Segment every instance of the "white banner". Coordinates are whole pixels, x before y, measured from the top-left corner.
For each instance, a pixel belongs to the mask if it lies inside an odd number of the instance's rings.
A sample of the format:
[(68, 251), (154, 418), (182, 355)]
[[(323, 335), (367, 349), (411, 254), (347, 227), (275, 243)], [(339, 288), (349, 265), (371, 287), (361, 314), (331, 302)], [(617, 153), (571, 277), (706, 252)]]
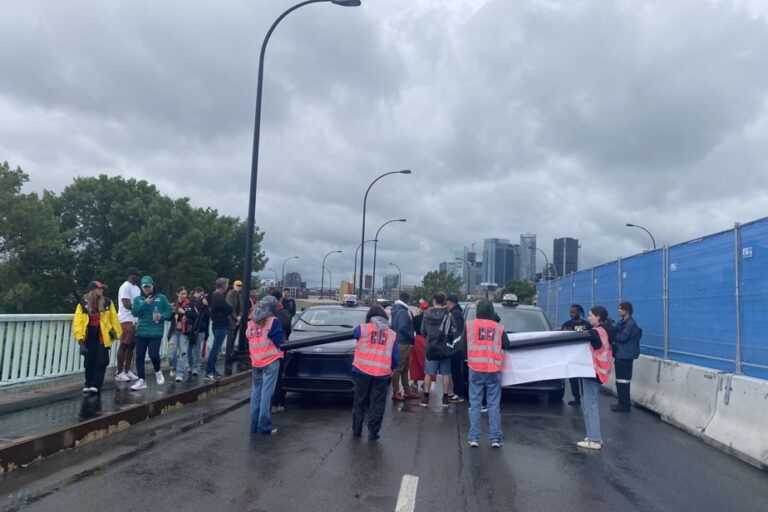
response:
[(502, 384), (504, 386), (546, 380), (577, 377), (595, 377), (596, 373), (593, 364), (588, 342), (545, 346), (538, 348), (517, 349), (512, 351), (505, 351), (505, 359)]

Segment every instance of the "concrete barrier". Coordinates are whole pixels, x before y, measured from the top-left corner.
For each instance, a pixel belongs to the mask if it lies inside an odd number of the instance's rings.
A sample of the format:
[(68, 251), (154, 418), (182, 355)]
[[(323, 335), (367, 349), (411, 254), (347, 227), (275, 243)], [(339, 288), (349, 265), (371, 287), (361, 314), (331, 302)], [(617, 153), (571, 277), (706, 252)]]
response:
[(662, 359), (646, 356), (642, 356), (633, 364), (633, 375), (631, 383), (631, 394), (633, 402), (650, 409), (655, 396), (658, 392), (659, 386), (660, 367), (662, 363)]
[(768, 381), (736, 375), (728, 375), (724, 380), (724, 384), (718, 396), (716, 412), (705, 429), (703, 439), (707, 442), (732, 454), (745, 461), (762, 469), (768, 469)]

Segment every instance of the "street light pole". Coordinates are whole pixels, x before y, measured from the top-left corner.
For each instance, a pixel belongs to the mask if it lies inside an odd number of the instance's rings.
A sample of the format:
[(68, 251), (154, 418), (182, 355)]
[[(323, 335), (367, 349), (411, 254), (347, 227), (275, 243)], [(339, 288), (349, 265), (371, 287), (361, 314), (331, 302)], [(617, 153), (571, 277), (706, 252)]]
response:
[(342, 251), (340, 250), (334, 250), (336, 251), (331, 251), (325, 255), (323, 259), (321, 275), (321, 282), (320, 299), (323, 299), (324, 284), (325, 262), (328, 256), (332, 254), (338, 253), (342, 253)]
[(406, 219), (393, 219), (382, 224), (377, 231), (374, 240), (374, 256), (373, 260), (372, 281), (372, 299), (375, 299), (375, 292), (376, 270), (377, 252), (378, 238), (379, 234), (383, 227), (391, 223), (396, 222), (406, 222)]
[(365, 235), (365, 222), (368, 194), (375, 183), (386, 176), (394, 174), (411, 174), (412, 170), (407, 170), (393, 171), (382, 174), (371, 182), (366, 191), (364, 198), (362, 220), (361, 244), (360, 259), (360, 270), (361, 270), (359, 279), (358, 300), (362, 299), (363, 279), (364, 257), (365, 245), (364, 247)]
[(537, 247), (531, 247), (531, 251), (535, 250), (539, 252), (544, 256), (545, 260), (545, 269), (546, 275), (542, 274), (545, 281), (548, 281), (549, 275), (549, 261), (547, 256), (544, 252), (544, 251)]
[(277, 283), (280, 277), (274, 269), (270, 268), (269, 268), (266, 270), (273, 272), (275, 275), (275, 282)]
[(282, 265), (282, 270), (280, 286), (283, 288), (285, 287), (285, 283), (284, 279), (285, 275), (285, 266), (287, 262), (288, 261), (292, 259), (299, 259), (299, 257), (297, 256), (292, 256), (285, 259)]
[[(353, 277), (353, 285), (357, 287), (357, 268), (359, 251), (361, 247), (362, 244), (359, 244), (356, 249), (355, 254), (354, 270)], [(366, 240), (365, 243), (369, 243), (375, 241), (373, 240)], [(362, 268), (361, 270), (361, 274), (363, 272)]]
[(467, 291), (466, 293), (468, 297), (470, 294), (470, 282), (472, 269), (470, 264), (467, 260), (462, 257), (457, 257), (457, 259), (460, 259), (467, 267), (468, 272), (467, 275)]
[[(290, 13), (304, 6), (315, 3), (327, 2), (346, 7), (353, 7), (361, 5), (360, 0), (305, 0), (285, 10), (273, 23), (265, 36), (261, 47), (259, 59), (255, 111), (251, 171), (249, 191), (249, 198), (244, 266), (243, 304), (248, 304), (251, 286), (251, 277), (253, 262), (253, 255), (255, 220), (255, 209), (256, 203), (260, 134), (260, 124), (261, 120), (264, 64), (265, 53), (270, 37), (280, 22)], [(241, 332), (239, 348), (241, 352), (245, 352), (245, 331), (248, 319), (243, 315), (240, 328)]]
[(388, 264), (397, 268), (399, 274), (398, 287), (398, 292), (401, 293), (402, 291), (402, 274), (401, 270), (399, 266), (391, 262)]
[(641, 229), (647, 233), (651, 239), (653, 245), (653, 249), (655, 252), (656, 248), (656, 244), (655, 239), (649, 230), (642, 226), (630, 223), (627, 223), (626, 226), (629, 227), (635, 227)]

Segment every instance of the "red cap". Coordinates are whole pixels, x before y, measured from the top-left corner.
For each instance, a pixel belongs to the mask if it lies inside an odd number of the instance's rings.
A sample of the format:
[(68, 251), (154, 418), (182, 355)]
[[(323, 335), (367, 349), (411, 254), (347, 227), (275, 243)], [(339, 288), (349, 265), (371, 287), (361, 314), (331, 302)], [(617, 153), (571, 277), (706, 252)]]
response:
[(90, 291), (96, 289), (105, 289), (106, 285), (101, 282), (97, 280), (93, 280), (95, 281), (90, 282), (88, 286), (88, 290)]
[(426, 310), (430, 307), (429, 306), (428, 302), (423, 299), (420, 299), (419, 302), (419, 309), (422, 310)]

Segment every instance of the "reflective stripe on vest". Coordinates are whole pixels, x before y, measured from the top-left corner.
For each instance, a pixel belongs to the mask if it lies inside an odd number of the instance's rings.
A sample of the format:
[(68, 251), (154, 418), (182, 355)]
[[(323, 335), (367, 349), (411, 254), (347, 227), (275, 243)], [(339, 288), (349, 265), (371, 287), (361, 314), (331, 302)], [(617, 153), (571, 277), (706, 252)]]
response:
[(369, 323), (360, 325), (360, 338), (357, 342), (354, 354), (353, 365), (363, 373), (373, 376), (389, 376), (392, 372), (391, 366), (392, 360), (392, 353), (395, 341), (396, 334), (392, 329), (378, 330), (374, 323)]
[(259, 368), (264, 367), (279, 359), (283, 358), (283, 352), (276, 347), (273, 342), (269, 339), (268, 335), (275, 320), (275, 317), (269, 317), (266, 321), (263, 327), (252, 321), (248, 322), (248, 328), (246, 332), (246, 337), (248, 338), (249, 348), (252, 366)]
[(466, 322), (467, 354), (467, 360), (469, 368), (478, 372), (498, 372), (503, 370), (504, 358), (502, 347), (502, 335), (504, 326), (492, 320), (482, 319), (477, 319)]
[(603, 326), (597, 326), (596, 329), (602, 344), (601, 348), (596, 350), (590, 344), (590, 348), (592, 355), (593, 363), (597, 376), (602, 384), (608, 381), (612, 366), (612, 353), (607, 332)]

